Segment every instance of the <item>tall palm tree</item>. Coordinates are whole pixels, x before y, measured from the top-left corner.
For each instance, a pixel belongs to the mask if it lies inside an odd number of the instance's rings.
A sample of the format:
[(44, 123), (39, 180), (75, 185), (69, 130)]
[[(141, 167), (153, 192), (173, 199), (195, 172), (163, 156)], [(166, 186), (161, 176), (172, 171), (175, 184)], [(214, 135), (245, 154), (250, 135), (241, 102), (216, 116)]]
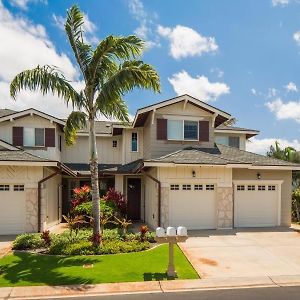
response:
[(94, 235), (94, 243), (97, 247), (101, 243), (98, 171), (98, 158), (95, 133), (95, 121), (100, 114), (109, 118), (113, 117), (124, 122), (129, 122), (127, 105), (123, 99), (124, 94), (136, 87), (142, 89), (150, 89), (156, 92), (160, 92), (160, 82), (158, 74), (152, 66), (136, 59), (143, 53), (144, 43), (140, 38), (133, 35), (125, 37), (108, 36), (104, 39), (94, 48), (84, 41), (83, 22), (84, 24), (83, 14), (77, 6), (72, 6), (68, 11), (65, 26), (66, 33), (84, 82), (84, 88), (78, 93), (71, 84), (57, 68), (49, 65), (39, 66), (33, 69), (23, 71), (14, 78), (10, 86), (11, 97), (15, 99), (19, 91), (23, 89), (34, 91), (38, 90), (45, 94), (50, 93), (58, 95), (68, 104), (72, 103), (73, 111), (68, 118), (64, 129), (67, 146), (75, 143), (77, 131), (87, 126), (89, 127), (89, 144), (92, 198), (94, 225), (93, 231)]

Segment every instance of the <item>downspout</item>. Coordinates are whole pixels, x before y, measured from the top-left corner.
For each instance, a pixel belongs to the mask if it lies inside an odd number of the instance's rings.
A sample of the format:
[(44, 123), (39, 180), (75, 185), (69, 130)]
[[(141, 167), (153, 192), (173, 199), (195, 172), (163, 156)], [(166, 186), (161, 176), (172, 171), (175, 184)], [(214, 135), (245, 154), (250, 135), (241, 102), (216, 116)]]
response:
[(44, 178), (39, 181), (38, 182), (38, 232), (41, 232), (41, 193), (42, 183), (43, 183), (55, 176), (61, 173), (61, 169)]
[(157, 179), (154, 177), (150, 175), (141, 168), (140, 171), (146, 176), (158, 184), (158, 227), (162, 226), (161, 225), (161, 182)]

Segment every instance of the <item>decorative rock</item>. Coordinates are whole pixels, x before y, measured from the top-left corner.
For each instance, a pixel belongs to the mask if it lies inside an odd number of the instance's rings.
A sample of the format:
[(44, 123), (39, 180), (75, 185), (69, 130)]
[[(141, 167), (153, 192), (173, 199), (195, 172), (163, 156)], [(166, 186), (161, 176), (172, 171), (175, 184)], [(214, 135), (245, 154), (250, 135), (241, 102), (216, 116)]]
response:
[(179, 226), (177, 229), (177, 235), (182, 236), (187, 236), (187, 228), (182, 226)]
[(176, 229), (173, 227), (167, 227), (167, 236), (174, 237), (176, 236)]
[(165, 237), (166, 236), (165, 229), (161, 227), (158, 227), (156, 230), (156, 236), (159, 237)]

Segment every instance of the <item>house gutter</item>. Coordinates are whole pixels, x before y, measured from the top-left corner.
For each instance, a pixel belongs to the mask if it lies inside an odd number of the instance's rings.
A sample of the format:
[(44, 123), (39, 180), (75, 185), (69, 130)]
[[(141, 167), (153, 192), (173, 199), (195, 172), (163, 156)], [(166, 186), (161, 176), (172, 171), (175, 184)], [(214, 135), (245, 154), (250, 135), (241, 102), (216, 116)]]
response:
[(143, 174), (152, 180), (156, 183), (158, 184), (158, 227), (162, 226), (161, 225), (161, 182), (157, 179), (149, 174), (141, 168), (140, 170), (142, 174)]
[(38, 181), (38, 232), (41, 232), (42, 227), (41, 220), (41, 199), (42, 191), (41, 193), (42, 185), (42, 184), (55, 176), (62, 173), (62, 172), (66, 172), (66, 173), (75, 177), (77, 175), (64, 165), (59, 162), (57, 164), (58, 170), (46, 177)]

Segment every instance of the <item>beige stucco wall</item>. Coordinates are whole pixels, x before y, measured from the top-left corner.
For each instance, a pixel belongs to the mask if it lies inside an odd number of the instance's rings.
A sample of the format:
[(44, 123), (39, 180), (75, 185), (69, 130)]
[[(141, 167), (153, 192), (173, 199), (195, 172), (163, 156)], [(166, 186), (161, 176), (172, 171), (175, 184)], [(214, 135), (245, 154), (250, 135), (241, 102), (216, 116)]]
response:
[(58, 148), (59, 136), (61, 132), (60, 126), (55, 123), (52, 123), (48, 120), (35, 115), (32, 116), (28, 116), (10, 121), (8, 121), (1, 123), (0, 138), (1, 139), (11, 144), (12, 144), (12, 127), (18, 127), (41, 128), (56, 128), (56, 139), (55, 141), (56, 147), (48, 147), (38, 148), (34, 149), (26, 148), (26, 151), (33, 154), (41, 157), (50, 159), (60, 161), (61, 157), (61, 153)]
[(261, 180), (283, 180), (281, 187), (281, 226), (290, 226), (291, 222), (291, 204), (292, 182), (292, 171), (263, 170), (259, 170), (237, 169), (233, 169), (233, 180), (257, 180), (257, 173), (260, 173), (261, 177)]
[[(155, 113), (152, 125), (152, 116), (153, 112), (149, 115), (144, 128), (144, 155), (145, 159), (154, 158), (164, 155), (183, 148), (191, 146), (196, 147), (212, 147), (214, 144), (214, 129), (212, 126), (212, 114), (209, 113), (189, 103), (186, 104), (185, 109), (183, 102), (182, 102), (158, 109)], [(189, 141), (177, 141), (157, 140), (156, 135), (157, 118), (168, 118), (168, 116), (178, 116), (179, 118), (190, 119), (199, 121), (202, 120), (209, 121), (210, 125), (209, 142)]]

